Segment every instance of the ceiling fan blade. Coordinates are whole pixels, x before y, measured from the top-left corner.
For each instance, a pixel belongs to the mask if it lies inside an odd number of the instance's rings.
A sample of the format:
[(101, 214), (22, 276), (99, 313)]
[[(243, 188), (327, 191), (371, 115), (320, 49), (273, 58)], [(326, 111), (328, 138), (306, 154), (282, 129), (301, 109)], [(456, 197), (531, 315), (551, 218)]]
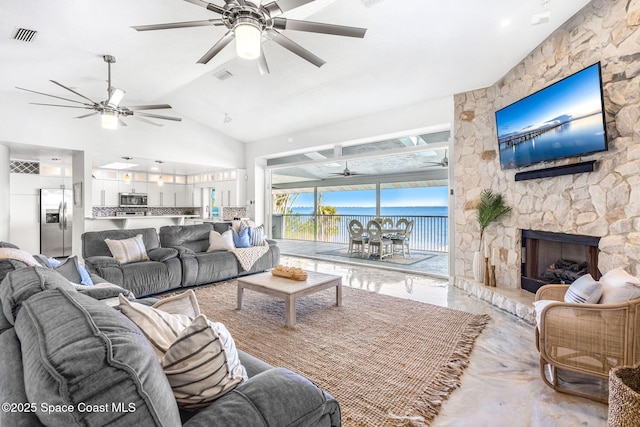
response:
[(98, 103), (94, 101), (89, 98), (70, 88), (60, 83), (53, 80), (49, 80), (53, 83), (77, 95), (84, 99), (88, 100), (89, 101), (93, 104), (97, 104)]
[(133, 111), (145, 110), (162, 109), (172, 109), (171, 105), (167, 104), (156, 104), (154, 105), (147, 105), (131, 106), (127, 106), (126, 108)]
[(97, 110), (96, 112), (91, 113), (75, 117), (75, 118), (80, 119), (92, 116), (96, 114), (98, 114)]
[(160, 127), (164, 126), (162, 125), (164, 124), (154, 122), (145, 118), (141, 117), (138, 117), (134, 115), (133, 118), (137, 120), (141, 121), (145, 123)]
[(206, 20), (190, 21), (160, 24), (134, 26), (130, 27), (138, 31), (145, 31), (156, 30), (171, 29), (184, 28), (206, 26), (219, 26), (224, 25), (222, 19), (209, 19), (211, 20)]
[(134, 114), (134, 118), (136, 115), (141, 116), (154, 118), (176, 121), (180, 122), (183, 119), (176, 117), (166, 116), (148, 113), (140, 112)]
[(275, 2), (281, 11), (284, 12), (301, 6), (308, 3), (310, 3), (314, 0), (279, 0)]
[(230, 43), (234, 36), (233, 31), (230, 30), (208, 51), (196, 62), (199, 63), (206, 64), (225, 47)]
[(334, 35), (352, 37), (363, 38), (367, 30), (366, 28), (362, 28), (338, 25), (314, 22), (288, 19), (286, 18), (277, 17), (273, 19), (273, 27), (277, 29), (288, 30), (302, 31)]
[(50, 106), (61, 107), (70, 108), (89, 109), (93, 109), (93, 106), (74, 106), (57, 104), (39, 103), (31, 103), (29, 104), (35, 105)]
[(270, 73), (269, 69), (264, 52), (264, 51), (261, 44), (261, 53), (257, 60), (258, 64), (259, 71), (261, 75), (266, 75)]
[(318, 67), (320, 67), (326, 63), (326, 62), (314, 54), (304, 48), (295, 42), (283, 35), (277, 31), (272, 30), (266, 33), (268, 38), (283, 47), (287, 49), (293, 53), (310, 62)]
[(38, 94), (55, 98), (60, 99), (67, 101), (89, 106), (91, 104), (86, 104), (86, 103), (75, 100), (70, 99), (58, 96), (48, 94), (32, 90), (19, 87), (15, 88), (18, 89)]
[(225, 9), (221, 7), (214, 4), (210, 3), (200, 0), (184, 0), (186, 1), (193, 4), (204, 7), (211, 11), (221, 14), (225, 13)]

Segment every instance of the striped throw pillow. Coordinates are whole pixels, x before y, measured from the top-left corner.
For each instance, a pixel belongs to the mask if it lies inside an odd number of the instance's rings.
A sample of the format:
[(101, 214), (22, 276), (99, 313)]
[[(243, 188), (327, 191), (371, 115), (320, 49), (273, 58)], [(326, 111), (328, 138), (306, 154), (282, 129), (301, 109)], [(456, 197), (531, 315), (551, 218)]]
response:
[(104, 240), (113, 256), (116, 260), (122, 263), (129, 263), (149, 260), (144, 243), (142, 234), (139, 234), (134, 237), (119, 240), (109, 239)]
[(129, 301), (121, 295), (119, 309), (139, 327), (152, 346), (166, 374), (179, 406), (184, 409), (193, 409), (208, 405), (212, 401), (222, 396), (247, 378), (246, 370), (240, 361), (234, 341), (230, 333), (222, 323), (208, 321), (204, 315), (199, 314), (194, 318), (181, 314), (172, 314), (164, 312), (160, 304), (160, 309)]
[(602, 295), (602, 286), (599, 282), (595, 281), (590, 274), (586, 274), (574, 281), (567, 290), (564, 297), (564, 302), (577, 303), (589, 303), (593, 304), (598, 303)]
[(183, 330), (177, 339), (168, 350), (162, 359), (161, 364), (170, 384), (179, 407), (185, 409), (196, 409), (208, 405), (213, 401), (230, 391), (247, 378), (246, 370), (240, 363), (233, 339), (223, 324), (210, 322), (202, 315), (198, 315), (188, 327)]
[(265, 232), (264, 227), (265, 226), (261, 225), (260, 226), (251, 228), (251, 245), (254, 246), (262, 246), (267, 245), (267, 243), (265, 239)]

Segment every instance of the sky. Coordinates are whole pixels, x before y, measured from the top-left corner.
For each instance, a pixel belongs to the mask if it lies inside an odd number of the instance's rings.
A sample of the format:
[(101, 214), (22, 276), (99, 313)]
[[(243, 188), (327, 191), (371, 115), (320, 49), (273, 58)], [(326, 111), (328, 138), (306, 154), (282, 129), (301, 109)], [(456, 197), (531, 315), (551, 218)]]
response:
[[(410, 206), (448, 206), (448, 187), (430, 187), (383, 189), (381, 191), (381, 205), (385, 207)], [(375, 197), (375, 190), (360, 190), (362, 191), (323, 192), (323, 204), (336, 207), (375, 207), (376, 202)], [(295, 207), (313, 207), (313, 193), (303, 193), (298, 197)]]
[(600, 77), (598, 63), (589, 67), (496, 112), (496, 118), (498, 125), (498, 137), (518, 131), (533, 125), (540, 125), (552, 119), (566, 114), (573, 115), (596, 111), (602, 108)]

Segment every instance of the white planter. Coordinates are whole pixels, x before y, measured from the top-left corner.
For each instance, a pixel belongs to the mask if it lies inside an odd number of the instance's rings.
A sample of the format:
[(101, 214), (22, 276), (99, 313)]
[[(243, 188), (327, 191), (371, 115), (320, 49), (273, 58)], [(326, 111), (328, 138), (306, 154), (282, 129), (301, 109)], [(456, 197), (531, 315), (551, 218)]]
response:
[(483, 283), (484, 281), (485, 266), (484, 253), (481, 251), (475, 251), (473, 259), (473, 266), (472, 264), (474, 280), (477, 282)]

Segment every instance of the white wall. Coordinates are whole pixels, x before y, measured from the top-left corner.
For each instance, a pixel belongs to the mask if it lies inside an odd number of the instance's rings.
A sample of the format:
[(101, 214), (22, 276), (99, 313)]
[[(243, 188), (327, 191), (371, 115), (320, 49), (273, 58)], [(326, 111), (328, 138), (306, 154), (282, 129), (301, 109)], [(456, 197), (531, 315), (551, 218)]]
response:
[(329, 148), (336, 144), (347, 144), (357, 142), (378, 141), (400, 135), (404, 136), (414, 130), (421, 132), (429, 128), (449, 124), (453, 129), (454, 115), (453, 97), (445, 97), (405, 107), (386, 111), (367, 116), (335, 123), (304, 131), (247, 144), (246, 148), (245, 161), (248, 177), (247, 200), (255, 200), (254, 210), (257, 220), (265, 210), (265, 197), (270, 198), (270, 191), (267, 195), (263, 190), (265, 183), (264, 177), (265, 163), (263, 159), (296, 152), (306, 151), (310, 149)]

